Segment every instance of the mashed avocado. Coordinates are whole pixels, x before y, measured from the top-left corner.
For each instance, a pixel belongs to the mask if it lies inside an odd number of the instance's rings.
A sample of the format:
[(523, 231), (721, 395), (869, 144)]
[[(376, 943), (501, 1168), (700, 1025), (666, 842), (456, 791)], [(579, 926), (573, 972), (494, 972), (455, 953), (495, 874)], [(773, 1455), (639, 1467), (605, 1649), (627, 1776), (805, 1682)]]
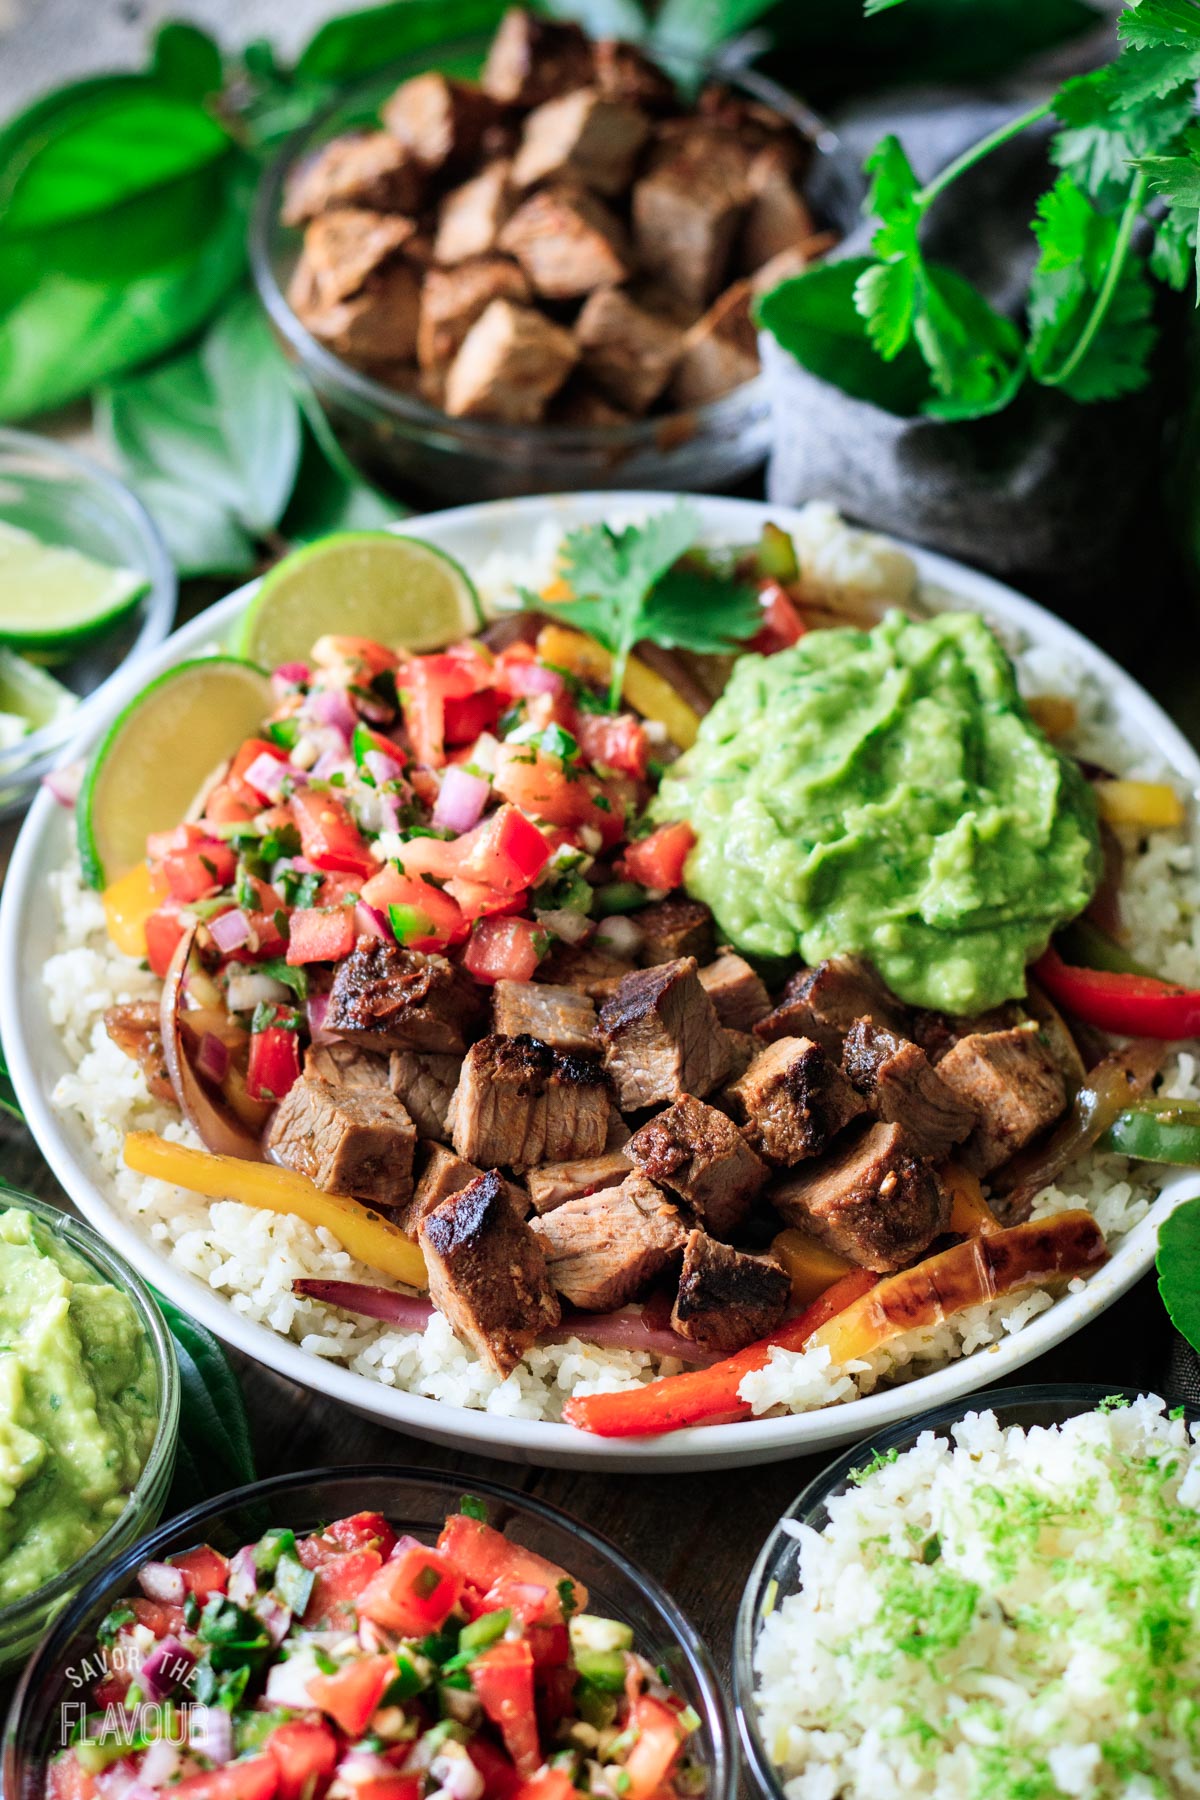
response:
[(0, 1215), (0, 1606), (5, 1606), (50, 1581), (77, 1560), (121, 1514), (149, 1454), (157, 1423), (157, 1381), (149, 1343), (131, 1301), (79, 1258), (28, 1212), (14, 1207)]
[(1093, 796), (1075, 763), (1059, 755), (1030, 720), (1019, 697), (1011, 665), (988, 627), (973, 613), (948, 613), (918, 622), (894, 612), (870, 633), (847, 629), (817, 630), (775, 656), (744, 655), (700, 730), (698, 741), (671, 769), (654, 804), (656, 818), (689, 820), (699, 837), (687, 867), (687, 889), (709, 905), (732, 944), (752, 954), (817, 961), (837, 951), (862, 953), (904, 1001), (958, 1013), (973, 1013), (1025, 992), (1025, 966), (1043, 950), (1053, 929), (1083, 910), (1098, 880), (1100, 852)]

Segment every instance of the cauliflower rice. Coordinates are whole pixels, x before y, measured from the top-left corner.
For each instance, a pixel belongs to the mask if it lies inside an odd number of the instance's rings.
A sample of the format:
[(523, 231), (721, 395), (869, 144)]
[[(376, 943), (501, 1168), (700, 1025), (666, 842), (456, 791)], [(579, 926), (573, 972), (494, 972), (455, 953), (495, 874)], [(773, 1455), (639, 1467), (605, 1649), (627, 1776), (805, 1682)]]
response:
[[(75, 860), (50, 883), (58, 918), (57, 951), (42, 971), (50, 1015), (73, 1067), (54, 1088), (53, 1103), (83, 1120), (116, 1198), (170, 1263), (227, 1298), (233, 1310), (374, 1381), (451, 1404), (519, 1418), (557, 1420), (567, 1397), (636, 1386), (682, 1366), (641, 1351), (603, 1350), (575, 1341), (535, 1348), (505, 1380), (485, 1368), (436, 1314), (422, 1333), (349, 1316), (292, 1293), (292, 1282), (305, 1277), (379, 1282), (378, 1274), (350, 1257), (329, 1234), (291, 1218), (228, 1202), (212, 1202), (127, 1170), (121, 1154), (129, 1130), (152, 1130), (176, 1142), (200, 1144), (179, 1114), (150, 1097), (141, 1070), (109, 1040), (102, 1021), (108, 1006), (157, 994), (157, 980), (109, 943), (99, 896), (83, 886)], [(742, 1392), (756, 1412), (810, 1410), (867, 1394), (880, 1383), (912, 1379), (1014, 1333), (1055, 1302), (1037, 1290), (1011, 1295), (890, 1343), (864, 1362), (832, 1368), (826, 1351), (774, 1352), (767, 1368), (746, 1379)], [(1200, 986), (1200, 881), (1193, 846), (1179, 833), (1157, 833), (1127, 861), (1122, 913), (1140, 957), (1172, 979)], [(804, 578), (824, 602), (838, 594), (909, 604), (916, 580), (911, 559), (884, 540), (846, 528), (832, 508), (815, 502), (804, 510), (796, 538)], [(1106, 697), (1096, 682), (1055, 653), (1022, 644), (1003, 632), (1026, 692), (1070, 695), (1080, 712), (1077, 731), (1065, 747), (1121, 774), (1163, 778), (1161, 762), (1115, 731)], [(1155, 1170), (1114, 1155), (1091, 1154), (1037, 1199), (1035, 1217), (1086, 1206), (1114, 1245), (1143, 1218), (1159, 1191)], [(526, 556), (494, 552), (473, 571), (484, 602), (501, 609), (520, 583), (538, 589), (552, 574), (562, 528), (550, 520), (533, 535)], [(1181, 1048), (1167, 1067), (1164, 1090), (1177, 1096), (1200, 1097), (1194, 1045)], [(642, 515), (614, 509), (614, 526)], [(925, 596), (938, 607), (955, 601), (941, 592)]]
[(952, 1442), (926, 1430), (910, 1450), (861, 1470), (830, 1502), (823, 1531), (789, 1520), (784, 1528), (799, 1541), (798, 1592), (788, 1594), (763, 1621), (754, 1654), (759, 1737), (791, 1800), (1105, 1800), (1200, 1794), (1200, 1427), (1164, 1413), (1162, 1400), (1145, 1396), (1129, 1406), (1114, 1402), (1050, 1428), (1002, 1428), (993, 1412), (970, 1413), (952, 1428)]

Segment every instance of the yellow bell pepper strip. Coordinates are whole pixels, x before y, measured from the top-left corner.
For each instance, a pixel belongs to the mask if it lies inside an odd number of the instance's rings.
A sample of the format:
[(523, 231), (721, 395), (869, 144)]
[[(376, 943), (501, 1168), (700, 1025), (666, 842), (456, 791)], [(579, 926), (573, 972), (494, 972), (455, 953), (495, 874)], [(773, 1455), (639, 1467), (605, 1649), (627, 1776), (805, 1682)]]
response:
[(123, 1157), (133, 1171), (214, 1199), (224, 1199), (302, 1218), (309, 1225), (331, 1231), (347, 1252), (366, 1265), (410, 1287), (425, 1290), (429, 1283), (422, 1251), (395, 1226), (373, 1210), (348, 1197), (327, 1193), (302, 1175), (281, 1166), (214, 1154), (170, 1142), (148, 1131), (127, 1133)]
[(1110, 825), (1150, 829), (1176, 829), (1185, 822), (1185, 808), (1182, 798), (1169, 784), (1125, 779), (1099, 779), (1093, 783), (1101, 818)]
[(1053, 740), (1064, 736), (1076, 726), (1078, 715), (1075, 703), (1069, 698), (1052, 694), (1031, 697), (1026, 702), (1027, 711), (1034, 722), (1049, 739)]
[(147, 863), (141, 862), (106, 887), (102, 899), (109, 936), (116, 948), (124, 954), (141, 959), (147, 955), (145, 928), (147, 919), (163, 904), (168, 892), (165, 880), (151, 870)]
[(1028, 1287), (1040, 1287), (1091, 1272), (1108, 1258), (1104, 1237), (1090, 1212), (1077, 1210), (975, 1236), (879, 1282), (871, 1290), (820, 1327), (810, 1338), (810, 1346), (826, 1348), (837, 1366), (866, 1357), (889, 1340), (914, 1329), (929, 1328), (967, 1307)]
[(1001, 1229), (1000, 1223), (986, 1201), (978, 1177), (963, 1165), (948, 1161), (939, 1171), (940, 1179), (951, 1195), (951, 1212), (948, 1230), (962, 1238), (995, 1232)]
[(795, 1228), (787, 1228), (776, 1236), (771, 1245), (772, 1252), (782, 1264), (791, 1281), (793, 1303), (802, 1306), (809, 1305), (853, 1267), (850, 1262), (809, 1235)]
[[(680, 696), (666, 679), (634, 654), (627, 661), (622, 691), (624, 697), (640, 716), (662, 724), (671, 740), (682, 749), (689, 748), (695, 741), (700, 721), (698, 713)], [(541, 660), (584, 680), (606, 683), (611, 674), (612, 658), (609, 652), (594, 639), (570, 627), (551, 623), (542, 628), (537, 639), (537, 652)]]

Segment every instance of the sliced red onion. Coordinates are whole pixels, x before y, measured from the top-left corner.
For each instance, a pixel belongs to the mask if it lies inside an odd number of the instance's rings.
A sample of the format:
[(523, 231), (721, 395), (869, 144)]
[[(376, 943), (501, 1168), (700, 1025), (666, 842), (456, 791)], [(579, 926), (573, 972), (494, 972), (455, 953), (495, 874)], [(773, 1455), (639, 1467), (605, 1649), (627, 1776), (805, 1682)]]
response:
[(72, 809), (76, 804), (86, 770), (86, 760), (80, 759), (63, 765), (44, 776), (42, 783), (62, 807)]
[(188, 1719), (189, 1747), (218, 1765), (224, 1765), (232, 1759), (234, 1752), (233, 1721), (231, 1713), (220, 1706), (193, 1705), (189, 1708)]
[(290, 998), (290, 990), (274, 978), (257, 969), (238, 967), (230, 972), (226, 987), (226, 1004), (231, 1012), (253, 1011), (260, 1003), (284, 1003)]
[(164, 1603), (182, 1605), (186, 1597), (186, 1584), (181, 1570), (167, 1563), (149, 1561), (141, 1566), (137, 1574), (137, 1581), (146, 1597)]
[(258, 1586), (258, 1572), (255, 1562), (253, 1545), (247, 1545), (240, 1548), (230, 1560), (227, 1590), (229, 1600), (245, 1610), (256, 1595)]
[(151, 1790), (163, 1787), (172, 1780), (178, 1771), (181, 1760), (180, 1747), (168, 1737), (160, 1737), (151, 1742), (143, 1754), (138, 1772), (138, 1780)]
[(359, 934), (377, 937), (385, 941), (394, 941), (394, 934), (387, 916), (378, 908), (360, 900), (355, 906), (355, 925)]
[(272, 1644), (277, 1647), (285, 1640), (292, 1622), (292, 1613), (289, 1607), (269, 1592), (257, 1598), (252, 1609), (265, 1629)]
[(593, 922), (584, 914), (574, 909), (562, 908), (558, 909), (538, 911), (535, 916), (543, 927), (567, 943), (576, 944), (582, 942), (593, 933)]
[(452, 765), (445, 770), (432, 818), (435, 826), (461, 834), (472, 829), (479, 821), (491, 792), (490, 784), (481, 777), (469, 774), (462, 765)]
[(195, 1656), (173, 1635), (168, 1635), (159, 1642), (141, 1665), (138, 1674), (139, 1685), (149, 1701), (162, 1701), (186, 1678), (195, 1664)]
[(341, 688), (327, 687), (311, 692), (305, 701), (305, 713), (322, 724), (340, 732), (348, 745), (357, 721), (357, 715), (346, 693)]
[(217, 947), (223, 954), (227, 954), (247, 943), (251, 937), (252, 928), (250, 920), (246, 913), (239, 908), (233, 908), (214, 916), (208, 923), (208, 929)]
[(284, 782), (290, 773), (289, 763), (264, 751), (244, 770), (243, 779), (261, 795), (272, 802), (277, 802), (282, 796)]
[(305, 1297), (383, 1320), (402, 1329), (424, 1330), (434, 1310), (431, 1302), (423, 1296), (406, 1295), (382, 1287), (358, 1283), (304, 1278), (293, 1281), (293, 1291)]
[(538, 662), (513, 662), (506, 672), (508, 685), (515, 694), (526, 696), (545, 694), (557, 695), (563, 692), (565, 684), (561, 673)]
[(224, 1080), (229, 1064), (229, 1050), (225, 1043), (213, 1032), (204, 1032), (195, 1059), (195, 1066), (198, 1072), (206, 1078), (218, 1084)]
[(380, 786), (399, 778), (403, 772), (402, 763), (378, 750), (370, 750), (365, 753), (363, 760), (365, 767)]

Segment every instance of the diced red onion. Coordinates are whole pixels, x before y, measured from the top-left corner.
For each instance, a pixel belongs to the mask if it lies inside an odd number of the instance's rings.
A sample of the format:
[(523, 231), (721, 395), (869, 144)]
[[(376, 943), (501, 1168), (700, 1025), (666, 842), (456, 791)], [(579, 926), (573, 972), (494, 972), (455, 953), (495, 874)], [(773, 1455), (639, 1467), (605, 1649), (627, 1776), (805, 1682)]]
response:
[(285, 694), (288, 689), (298, 685), (307, 685), (311, 678), (311, 674), (308, 664), (298, 661), (292, 661), (281, 664), (272, 671), (272, 680), (279, 692), (281, 688)]
[(214, 1032), (204, 1032), (194, 1061), (197, 1072), (206, 1078), (218, 1084), (224, 1080), (229, 1064), (229, 1051), (227, 1046)]
[(258, 1583), (258, 1572), (255, 1561), (253, 1544), (240, 1548), (230, 1560), (227, 1590), (229, 1600), (240, 1607), (246, 1608), (257, 1593)]
[(150, 1743), (143, 1754), (138, 1772), (138, 1780), (151, 1790), (163, 1787), (173, 1779), (179, 1768), (181, 1757), (180, 1747), (168, 1737), (159, 1737)]
[(308, 696), (305, 705), (305, 713), (319, 722), (340, 732), (348, 744), (357, 722), (356, 713), (347, 695), (340, 688), (330, 687), (316, 690)]
[(512, 663), (506, 673), (508, 685), (515, 694), (526, 696), (545, 694), (557, 695), (563, 692), (565, 684), (561, 673), (535, 661)]
[(396, 832), (400, 827), (400, 800), (399, 795), (380, 793), (377, 798), (381, 821), (381, 830)]
[[(430, 1777), (450, 1800), (482, 1800), (486, 1782), (463, 1745), (449, 1739), (439, 1749), (430, 1766)], [(453, 1711), (454, 1697), (463, 1702), (472, 1703), (470, 1715), (462, 1722), (468, 1722), (480, 1705), (476, 1695), (447, 1687), (441, 1690), (442, 1701), (451, 1703), (451, 1716), (460, 1716)]]
[[(332, 775), (340, 771), (344, 773), (347, 765), (345, 749), (330, 748), (323, 751), (310, 771), (311, 779), (317, 781), (328, 781)], [(354, 770), (354, 764), (349, 765)]]
[(290, 771), (288, 762), (263, 751), (244, 771), (243, 779), (262, 796), (275, 803), (281, 798), (284, 782)]
[(624, 958), (633, 957), (641, 946), (644, 934), (640, 926), (633, 919), (615, 913), (601, 921), (597, 928), (597, 940), (608, 943), (616, 954)]
[(382, 1287), (358, 1283), (304, 1278), (293, 1281), (293, 1291), (305, 1297), (383, 1320), (402, 1329), (424, 1330), (435, 1308), (426, 1297), (405, 1295)]
[(592, 934), (593, 922), (584, 914), (574, 909), (562, 908), (551, 910), (538, 911), (535, 916), (543, 927), (567, 943), (576, 944), (582, 942)]
[(182, 1605), (186, 1597), (186, 1584), (181, 1570), (167, 1563), (149, 1561), (141, 1566), (137, 1574), (137, 1581), (146, 1597), (164, 1603)]
[(322, 874), (315, 864), (301, 854), (292, 858), (292, 867), (298, 874)]
[(378, 750), (368, 750), (363, 757), (364, 765), (378, 784), (383, 785), (398, 778), (403, 773), (403, 766), (397, 759), (390, 757)]
[(289, 999), (290, 990), (274, 978), (253, 967), (245, 968), (238, 967), (229, 974), (226, 990), (226, 1003), (230, 1011), (237, 1012), (251, 1011), (259, 1004), (284, 1003)]
[(158, 1643), (142, 1664), (138, 1673), (138, 1682), (149, 1701), (160, 1701), (166, 1698), (186, 1677), (195, 1665), (196, 1657), (172, 1633)]
[(97, 1792), (102, 1796), (102, 1800), (134, 1800), (139, 1792), (156, 1800), (155, 1790), (147, 1783), (143, 1783), (127, 1761), (123, 1759), (102, 1770), (94, 1779)]
[(80, 759), (63, 765), (44, 776), (42, 783), (61, 806), (70, 810), (75, 806), (81, 789), (86, 767), (86, 760)]
[(303, 1709), (312, 1707), (313, 1703), (307, 1691), (307, 1684), (318, 1672), (318, 1668), (303, 1655), (296, 1655), (284, 1661), (275, 1663), (268, 1672), (265, 1690), (266, 1699), (274, 1705)]
[(268, 1593), (258, 1597), (253, 1606), (254, 1613), (265, 1629), (273, 1645), (277, 1647), (286, 1639), (292, 1621), (292, 1613), (290, 1608), (272, 1594)]
[(224, 1707), (194, 1705), (189, 1708), (188, 1719), (189, 1747), (218, 1765), (225, 1765), (234, 1755), (233, 1717)]
[(355, 925), (359, 934), (377, 937), (385, 941), (395, 941), (389, 920), (380, 909), (360, 900), (355, 906)]
[(445, 771), (432, 817), (434, 825), (460, 834), (470, 830), (478, 823), (491, 792), (490, 784), (481, 777), (470, 774), (462, 765), (451, 765)]
[(251, 937), (252, 926), (247, 914), (239, 908), (234, 908), (214, 916), (208, 923), (208, 929), (217, 947), (223, 954), (227, 954), (247, 943)]
[(389, 1560), (396, 1560), (410, 1549), (422, 1549), (427, 1547), (421, 1541), (411, 1534), (404, 1534), (398, 1538), (390, 1553)]

